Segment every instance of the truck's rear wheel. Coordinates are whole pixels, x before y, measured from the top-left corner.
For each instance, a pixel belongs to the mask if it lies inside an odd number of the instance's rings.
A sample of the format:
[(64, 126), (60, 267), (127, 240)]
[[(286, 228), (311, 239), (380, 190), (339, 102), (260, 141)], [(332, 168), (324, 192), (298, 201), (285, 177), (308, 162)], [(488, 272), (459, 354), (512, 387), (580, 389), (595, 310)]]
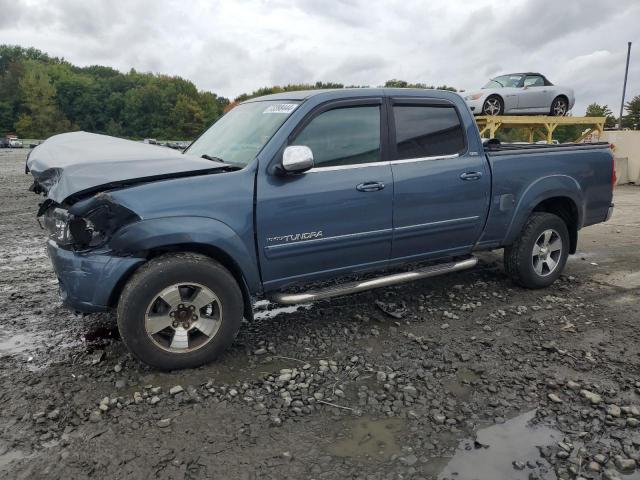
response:
[(509, 276), (516, 284), (528, 288), (543, 288), (552, 284), (560, 275), (566, 263), (570, 241), (568, 230), (564, 221), (556, 215), (544, 212), (535, 212), (529, 218), (519, 238), (510, 246), (504, 249), (504, 262), (505, 270)]
[(243, 313), (243, 301), (242, 294), (234, 278), (223, 266), (206, 256), (188, 253), (178, 253), (157, 257), (141, 267), (132, 277), (124, 288), (118, 306), (118, 324), (122, 340), (137, 359), (154, 367), (167, 370), (196, 367), (213, 360), (231, 344), (241, 324)]

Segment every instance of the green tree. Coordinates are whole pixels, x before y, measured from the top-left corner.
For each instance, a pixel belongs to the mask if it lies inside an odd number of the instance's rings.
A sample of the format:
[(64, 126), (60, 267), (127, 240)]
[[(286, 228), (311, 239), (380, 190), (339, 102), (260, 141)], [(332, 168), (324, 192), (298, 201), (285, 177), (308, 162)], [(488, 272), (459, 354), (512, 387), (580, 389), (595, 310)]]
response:
[(590, 117), (605, 117), (605, 128), (611, 128), (615, 127), (616, 123), (616, 119), (612, 112), (607, 105), (600, 105), (594, 102), (587, 107), (585, 114), (585, 116)]
[(138, 72), (133, 69), (125, 73), (103, 66), (77, 67), (63, 59), (52, 57), (38, 50), (16, 46), (0, 45), (0, 134), (17, 130), (20, 135), (45, 137), (68, 129), (79, 128), (87, 131), (134, 138), (150, 137), (163, 138), (191, 138), (220, 117), (230, 100), (205, 91), (199, 91), (193, 83), (180, 77)]
[(640, 130), (640, 95), (637, 95), (625, 104), (625, 109), (627, 114), (623, 116), (622, 121), (622, 128), (628, 128), (634, 130)]
[(450, 91), (457, 92), (456, 88), (445, 85), (443, 85), (436, 87), (432, 85), (428, 85), (424, 83), (410, 83), (404, 80), (393, 79), (385, 81), (384, 87), (391, 88), (408, 88), (431, 89), (446, 90)]
[(394, 79), (385, 81), (384, 87), (391, 88), (420, 88), (424, 89), (429, 88), (426, 84), (422, 83), (410, 83), (404, 80)]
[(290, 84), (283, 86), (279, 86), (263, 87), (256, 90), (249, 94), (247, 93), (240, 95), (233, 100), (237, 103), (239, 103), (248, 99), (260, 96), (291, 91), (326, 89), (337, 89), (344, 88), (343, 84), (332, 82), (324, 82), (318, 81), (313, 84)]
[(179, 94), (171, 115), (173, 124), (175, 129), (175, 137), (180, 138), (194, 138), (203, 128), (205, 121), (205, 114), (203, 110), (200, 106), (197, 101), (183, 94)]
[(22, 136), (34, 138), (45, 138), (52, 134), (70, 130), (72, 125), (68, 120), (59, 110), (56, 103), (56, 91), (50, 80), (45, 66), (34, 60), (28, 60), (24, 62), (25, 70), (19, 82), (24, 110), (16, 123), (16, 131)]
[(19, 82), (24, 70), (22, 63), (16, 60), (2, 62), (3, 57), (0, 57), (0, 134), (13, 131), (15, 122), (20, 108), (21, 96)]

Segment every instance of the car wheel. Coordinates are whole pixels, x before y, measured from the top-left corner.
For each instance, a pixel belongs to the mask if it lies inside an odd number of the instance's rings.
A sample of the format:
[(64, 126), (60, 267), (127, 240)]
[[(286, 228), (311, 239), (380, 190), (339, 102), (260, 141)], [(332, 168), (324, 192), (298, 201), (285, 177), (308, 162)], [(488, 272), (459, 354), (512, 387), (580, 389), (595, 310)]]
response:
[(167, 254), (151, 260), (140, 268), (125, 285), (117, 307), (118, 326), (123, 342), (137, 359), (156, 368), (168, 370), (197, 367), (213, 360), (233, 342), (243, 318), (243, 299), (241, 291), (233, 275), (220, 264), (206, 256), (189, 253)]
[(483, 115), (491, 116), (502, 115), (504, 112), (504, 104), (502, 100), (499, 96), (493, 95), (487, 98), (483, 104), (482, 111)]
[(566, 264), (570, 242), (568, 230), (564, 221), (556, 215), (544, 212), (532, 213), (520, 236), (512, 245), (505, 248), (504, 253), (504, 264), (507, 275), (517, 284), (526, 288), (543, 288), (552, 284), (560, 275)]
[(568, 112), (568, 101), (563, 97), (556, 97), (553, 101), (551, 106), (550, 115), (553, 116), (566, 116)]

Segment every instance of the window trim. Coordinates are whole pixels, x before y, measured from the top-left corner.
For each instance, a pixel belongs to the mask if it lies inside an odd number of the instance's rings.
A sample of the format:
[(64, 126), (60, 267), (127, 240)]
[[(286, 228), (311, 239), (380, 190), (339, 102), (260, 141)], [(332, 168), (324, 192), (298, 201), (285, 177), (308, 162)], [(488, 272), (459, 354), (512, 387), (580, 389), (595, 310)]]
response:
[[(359, 163), (344, 165), (328, 166), (324, 167), (320, 166), (313, 168), (304, 173), (310, 173), (358, 168), (364, 168), (372, 166), (380, 166), (385, 165), (389, 157), (388, 126), (385, 120), (387, 117), (386, 104), (382, 96), (376, 96), (374, 97), (358, 97), (336, 100), (330, 100), (320, 104), (307, 113), (289, 135), (285, 146), (289, 146), (306, 126), (314, 119), (323, 113), (332, 110), (343, 108), (348, 108), (372, 106), (378, 106), (380, 110), (380, 159), (375, 162)], [(281, 162), (283, 147), (276, 158)]]
[[(453, 102), (444, 99), (428, 98), (404, 97), (392, 97), (388, 99), (387, 116), (387, 122), (389, 126), (388, 140), (389, 160), (391, 164), (406, 163), (410, 163), (416, 161), (449, 159), (467, 155), (469, 151), (469, 144), (465, 124), (458, 108)], [(458, 153), (423, 157), (405, 158), (400, 157), (397, 150), (395, 117), (393, 107), (396, 106), (420, 106), (442, 108), (453, 108), (458, 118), (463, 138), (463, 149)]]

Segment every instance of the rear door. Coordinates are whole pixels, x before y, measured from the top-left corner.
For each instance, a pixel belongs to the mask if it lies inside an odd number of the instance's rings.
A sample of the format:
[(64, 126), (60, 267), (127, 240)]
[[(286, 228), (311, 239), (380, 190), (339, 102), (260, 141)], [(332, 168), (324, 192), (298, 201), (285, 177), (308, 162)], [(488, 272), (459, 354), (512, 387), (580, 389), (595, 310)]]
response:
[(259, 252), (264, 286), (269, 290), (295, 282), (318, 279), (361, 270), (386, 266), (391, 251), (393, 184), (391, 169), (384, 155), (388, 126), (382, 119), (386, 108), (381, 98), (331, 102), (323, 105), (312, 112), (291, 135), (288, 145), (306, 145), (314, 154), (315, 167), (302, 174), (281, 176), (268, 174), (258, 176), (256, 215)]
[(490, 185), (490, 175), (483, 155), (479, 152), (469, 150), (459, 112), (453, 104), (444, 100), (418, 100), (410, 98), (392, 98), (390, 104), (390, 120), (391, 166), (394, 179), (394, 191), (392, 261), (402, 259), (421, 259), (466, 253), (470, 251), (481, 233), (488, 208)]

